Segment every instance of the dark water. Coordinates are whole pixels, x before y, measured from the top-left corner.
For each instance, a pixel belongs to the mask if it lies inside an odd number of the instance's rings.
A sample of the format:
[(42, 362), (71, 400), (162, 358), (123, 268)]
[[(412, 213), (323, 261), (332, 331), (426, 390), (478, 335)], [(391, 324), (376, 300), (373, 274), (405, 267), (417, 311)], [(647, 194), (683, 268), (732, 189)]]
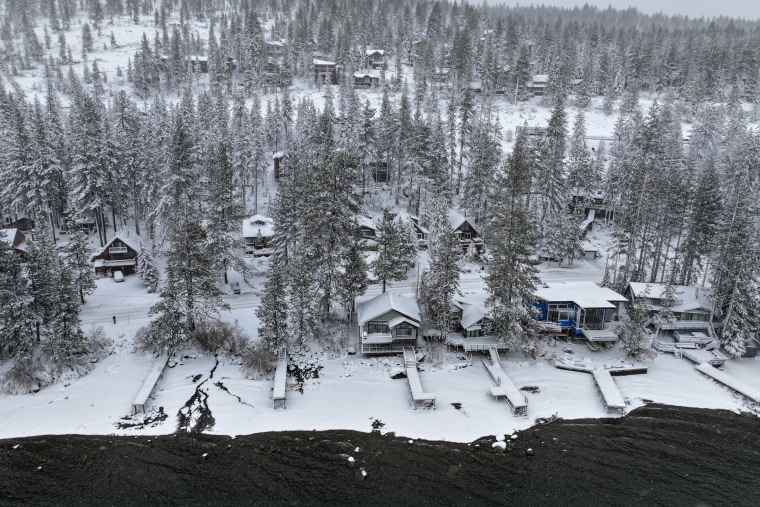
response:
[(47, 436), (0, 441), (0, 505), (469, 505), (732, 505), (757, 505), (760, 492), (760, 418), (726, 412), (652, 405), (636, 410), (623, 419), (556, 421), (525, 430), (506, 452), (494, 452), (489, 436), (469, 444), (415, 441), (395, 436), (344, 431), (267, 433), (234, 438), (188, 434), (153, 437), (79, 436)]

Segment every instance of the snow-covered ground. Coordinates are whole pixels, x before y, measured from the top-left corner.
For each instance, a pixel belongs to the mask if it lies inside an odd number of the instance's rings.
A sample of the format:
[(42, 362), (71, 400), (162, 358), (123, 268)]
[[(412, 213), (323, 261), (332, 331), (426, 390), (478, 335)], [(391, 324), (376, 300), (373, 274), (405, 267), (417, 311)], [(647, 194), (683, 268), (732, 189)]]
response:
[[(148, 293), (135, 276), (128, 276), (123, 284), (102, 278), (84, 309), (82, 318), (87, 325), (102, 325), (113, 342), (106, 357), (87, 376), (68, 383), (50, 386), (30, 395), (0, 395), (0, 438), (46, 434), (165, 434), (178, 430), (177, 414), (200, 387), (208, 396), (207, 405), (216, 423), (208, 432), (234, 435), (265, 431), (347, 429), (367, 431), (377, 428), (413, 438), (470, 441), (484, 435), (503, 434), (529, 427), (541, 418), (607, 417), (591, 375), (554, 368), (552, 358), (564, 357), (588, 361), (599, 367), (621, 363), (623, 356), (619, 349), (592, 352), (582, 343), (544, 343), (542, 357), (532, 361), (511, 352), (502, 362), (507, 373), (528, 399), (528, 417), (513, 417), (504, 401), (495, 401), (488, 392), (492, 382), (477, 353), (471, 359), (457, 352), (447, 352), (439, 366), (433, 366), (429, 357), (423, 362), (420, 377), (424, 390), (438, 395), (435, 410), (412, 409), (407, 380), (390, 378), (403, 365), (400, 357), (369, 358), (360, 355), (330, 354), (314, 344), (295, 361), (321, 363), (320, 375), (299, 385), (290, 375), (285, 410), (272, 409), (273, 375), (257, 381), (243, 378), (236, 360), (188, 352), (179, 356), (156, 386), (147, 416), (156, 417), (159, 406), (168, 417), (141, 425), (144, 416), (131, 417), (132, 403), (154, 361), (152, 356), (134, 352), (132, 341), (135, 330), (148, 322), (147, 310), (158, 296)], [(644, 361), (649, 373), (615, 378), (629, 410), (648, 402), (721, 409), (757, 411), (748, 402), (695, 370), (692, 362), (666, 354)], [(259, 324), (253, 312), (258, 303), (257, 291), (244, 284), (244, 294), (228, 296), (232, 311), (223, 315), (225, 320), (236, 321), (254, 338)], [(600, 279), (603, 261), (576, 261), (573, 267), (540, 266), (544, 281)], [(724, 371), (760, 390), (760, 359), (729, 360)], [(462, 289), (466, 297), (482, 300), (485, 296), (481, 272), (475, 267), (463, 276)], [(416, 280), (411, 269), (409, 279), (390, 288), (395, 292), (414, 294)]]

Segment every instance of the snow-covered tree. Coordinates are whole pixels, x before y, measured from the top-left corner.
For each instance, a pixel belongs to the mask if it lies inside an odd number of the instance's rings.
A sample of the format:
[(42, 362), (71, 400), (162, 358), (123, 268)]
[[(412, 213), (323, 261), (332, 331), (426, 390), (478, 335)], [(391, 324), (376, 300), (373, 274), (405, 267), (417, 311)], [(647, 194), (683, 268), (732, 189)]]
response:
[(159, 274), (152, 254), (140, 238), (138, 249), (139, 247), (137, 266), (138, 273), (144, 285), (150, 289), (152, 289), (157, 286), (159, 279)]
[(624, 352), (630, 357), (636, 357), (646, 350), (648, 334), (644, 326), (649, 314), (645, 301), (649, 293), (648, 285), (645, 292), (630, 306), (626, 315), (623, 319), (622, 326), (618, 334), (618, 338)]
[(382, 282), (384, 293), (386, 289), (386, 285), (390, 282), (404, 280), (408, 270), (413, 261), (410, 257), (409, 235), (405, 233), (405, 228), (394, 221), (389, 212), (385, 211), (378, 228), (378, 234), (377, 245), (378, 249), (376, 258), (372, 263), (371, 268), (377, 280)]
[(258, 330), (259, 336), (267, 350), (275, 352), (287, 344), (288, 332), (288, 303), (286, 295), (286, 282), (283, 266), (275, 261), (270, 268), (268, 278), (265, 283), (260, 305), (255, 312), (261, 324)]
[(512, 153), (499, 169), (489, 195), (490, 207), (485, 227), (489, 240), (489, 248), (493, 258), (486, 280), (489, 296), (487, 303), (492, 309), (491, 331), (502, 341), (509, 341), (526, 354), (532, 355), (536, 354), (537, 325), (532, 308), (527, 303), (532, 297), (539, 282), (533, 257), (536, 241), (536, 232), (529, 218), (525, 204), (527, 195), (530, 191), (530, 165), (525, 146), (524, 134), (520, 133)]

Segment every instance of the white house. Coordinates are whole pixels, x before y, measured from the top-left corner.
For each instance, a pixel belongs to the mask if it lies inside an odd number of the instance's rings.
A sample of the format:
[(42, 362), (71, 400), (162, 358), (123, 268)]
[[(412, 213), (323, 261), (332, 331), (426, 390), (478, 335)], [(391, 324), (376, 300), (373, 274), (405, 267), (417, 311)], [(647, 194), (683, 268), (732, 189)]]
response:
[(366, 354), (376, 354), (403, 353), (403, 346), (415, 346), (420, 325), (421, 319), (419, 307), (415, 299), (388, 292), (374, 296), (357, 298), (356, 305), (357, 317), (361, 341), (361, 353)]

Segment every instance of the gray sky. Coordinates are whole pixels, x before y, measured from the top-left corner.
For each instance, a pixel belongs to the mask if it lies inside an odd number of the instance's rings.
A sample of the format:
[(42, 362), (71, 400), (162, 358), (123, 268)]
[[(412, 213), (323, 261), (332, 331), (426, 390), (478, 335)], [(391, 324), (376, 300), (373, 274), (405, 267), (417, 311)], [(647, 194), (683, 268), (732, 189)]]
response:
[(760, 0), (754, 0), (538, 0), (534, 1), (500, 0), (485, 0), (490, 4), (504, 4), (512, 6), (517, 5), (527, 6), (532, 5), (550, 5), (569, 8), (581, 6), (585, 3), (602, 8), (610, 6), (617, 9), (625, 9), (633, 6), (642, 12), (650, 14), (660, 12), (669, 15), (686, 15), (692, 18), (724, 16), (754, 20), (760, 19)]

